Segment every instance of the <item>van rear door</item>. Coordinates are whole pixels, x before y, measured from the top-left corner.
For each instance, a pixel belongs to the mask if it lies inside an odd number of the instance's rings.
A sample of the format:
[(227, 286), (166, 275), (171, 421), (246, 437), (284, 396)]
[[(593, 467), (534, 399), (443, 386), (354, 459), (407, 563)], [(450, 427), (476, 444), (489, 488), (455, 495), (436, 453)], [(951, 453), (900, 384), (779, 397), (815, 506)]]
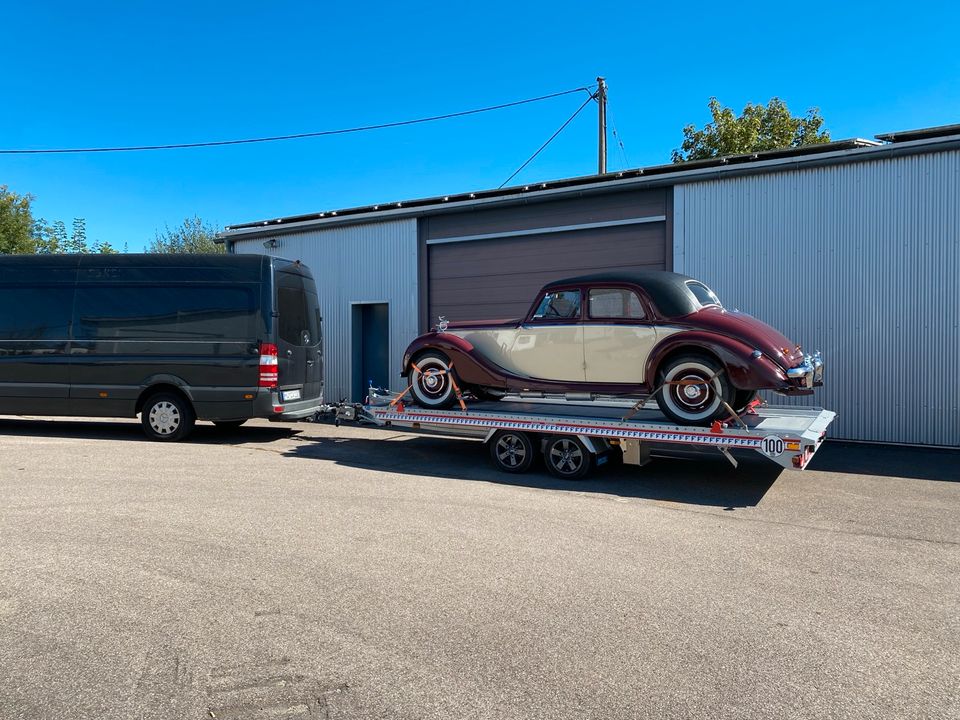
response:
[(279, 389), (281, 403), (318, 399), (322, 396), (322, 346), (318, 302), (314, 284), (311, 278), (295, 271), (291, 272), (278, 271), (276, 275), (277, 301), (277, 330)]

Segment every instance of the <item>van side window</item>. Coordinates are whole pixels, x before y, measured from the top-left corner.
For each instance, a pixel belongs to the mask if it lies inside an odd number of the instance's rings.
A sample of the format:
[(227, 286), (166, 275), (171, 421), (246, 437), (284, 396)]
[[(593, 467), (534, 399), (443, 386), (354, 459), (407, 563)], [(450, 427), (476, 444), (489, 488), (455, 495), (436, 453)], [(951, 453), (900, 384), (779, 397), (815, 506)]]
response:
[(69, 325), (73, 302), (73, 287), (22, 287), (0, 288), (0, 340), (68, 340)]
[(134, 286), (82, 286), (77, 288), (75, 337), (79, 339), (230, 339), (243, 340), (255, 334), (256, 295), (251, 287), (138, 285)]

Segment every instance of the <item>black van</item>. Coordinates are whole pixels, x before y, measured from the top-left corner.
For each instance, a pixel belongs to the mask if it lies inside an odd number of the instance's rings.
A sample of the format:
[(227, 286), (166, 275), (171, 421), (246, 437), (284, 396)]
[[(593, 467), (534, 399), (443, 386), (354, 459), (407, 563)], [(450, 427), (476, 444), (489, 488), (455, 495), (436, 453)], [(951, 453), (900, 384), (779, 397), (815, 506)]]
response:
[(156, 255), (76, 255), (0, 256), (0, 414), (130, 417), (140, 414), (144, 430), (151, 439), (172, 441), (186, 438), (197, 419), (212, 421), (220, 427), (236, 427), (253, 416), (287, 421), (312, 415), (322, 403), (323, 377), (321, 322), (316, 286), (308, 268), (298, 262), (257, 255)]

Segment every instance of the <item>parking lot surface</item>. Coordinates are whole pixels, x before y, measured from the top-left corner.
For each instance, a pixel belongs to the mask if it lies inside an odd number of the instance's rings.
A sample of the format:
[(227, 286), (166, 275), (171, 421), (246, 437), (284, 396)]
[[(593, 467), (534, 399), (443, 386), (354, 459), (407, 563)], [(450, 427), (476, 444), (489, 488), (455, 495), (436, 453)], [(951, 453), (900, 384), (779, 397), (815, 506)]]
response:
[(783, 471), (756, 458), (733, 470), (721, 456), (656, 460), (647, 467), (610, 470), (585, 483), (562, 483), (540, 472), (512, 477), (489, 469), (481, 443), (354, 427), (253, 423), (229, 435), (201, 425), (191, 442), (171, 445), (146, 442), (136, 422), (2, 418), (0, 424), (0, 709), (1, 718), (948, 718), (960, 715), (960, 453), (828, 443), (805, 473)]

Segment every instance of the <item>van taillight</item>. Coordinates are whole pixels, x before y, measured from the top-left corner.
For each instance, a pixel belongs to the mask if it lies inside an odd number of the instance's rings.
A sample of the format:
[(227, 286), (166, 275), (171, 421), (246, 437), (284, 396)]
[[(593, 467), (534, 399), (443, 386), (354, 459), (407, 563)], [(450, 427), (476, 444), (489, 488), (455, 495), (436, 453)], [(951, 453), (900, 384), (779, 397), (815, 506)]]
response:
[(260, 343), (259, 378), (259, 387), (268, 388), (278, 388), (278, 349), (276, 345), (271, 343)]

